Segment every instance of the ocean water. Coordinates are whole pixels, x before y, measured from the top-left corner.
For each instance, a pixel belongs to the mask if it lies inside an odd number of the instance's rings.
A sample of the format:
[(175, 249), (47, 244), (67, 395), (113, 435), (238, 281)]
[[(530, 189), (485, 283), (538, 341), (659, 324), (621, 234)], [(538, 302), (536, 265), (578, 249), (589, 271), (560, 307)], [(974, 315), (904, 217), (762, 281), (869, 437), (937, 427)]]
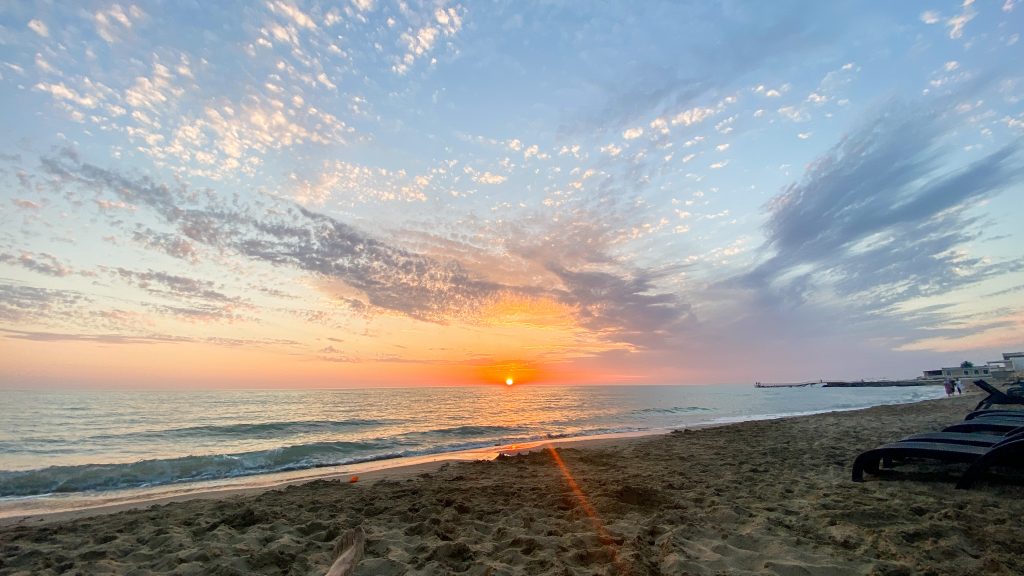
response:
[(148, 392), (81, 391), (69, 392), (6, 391), (0, 406), (0, 516), (69, 509), (219, 488), (256, 485), (365, 469), (368, 462), (380, 467), (418, 457), (493, 455), (502, 446), (547, 440), (612, 434), (655, 433), (686, 427), (913, 402), (943, 396), (942, 387), (846, 388), (790, 388), (758, 389), (748, 385), (663, 386), (524, 386), (386, 389)]

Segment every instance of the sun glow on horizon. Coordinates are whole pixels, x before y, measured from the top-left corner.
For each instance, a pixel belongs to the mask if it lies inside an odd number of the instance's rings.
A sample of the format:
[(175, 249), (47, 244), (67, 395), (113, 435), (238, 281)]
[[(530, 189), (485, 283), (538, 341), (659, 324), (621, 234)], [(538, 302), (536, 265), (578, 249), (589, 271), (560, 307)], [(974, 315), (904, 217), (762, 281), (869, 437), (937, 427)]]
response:
[(505, 384), (508, 386), (512, 386), (514, 383), (514, 379), (510, 377), (508, 377), (507, 379), (506, 377)]

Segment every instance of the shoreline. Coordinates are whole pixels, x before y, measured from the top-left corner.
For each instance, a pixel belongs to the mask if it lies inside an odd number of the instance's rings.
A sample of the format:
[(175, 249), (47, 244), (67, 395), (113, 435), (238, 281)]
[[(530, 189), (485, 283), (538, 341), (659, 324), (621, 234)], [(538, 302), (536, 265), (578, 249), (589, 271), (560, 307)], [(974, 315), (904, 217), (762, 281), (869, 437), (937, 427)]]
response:
[[(669, 434), (679, 431), (731, 426), (748, 422), (758, 422), (871, 409), (856, 407), (761, 415), (725, 417), (675, 427), (534, 440), (523, 442), (369, 461), (332, 466), (240, 476), (209, 481), (171, 483), (148, 488), (130, 488), (100, 492), (86, 496), (82, 493), (52, 494), (19, 498), (26, 502), (37, 502), (35, 509), (7, 511), (0, 498), (0, 527), (15, 525), (42, 524), (138, 509), (195, 499), (208, 500), (254, 494), (317, 481), (347, 481), (354, 475), (364, 482), (397, 477), (401, 478), (435, 469), (446, 464), (479, 460), (488, 461), (503, 455), (515, 455), (554, 446), (592, 447)], [(79, 499), (81, 503), (49, 510), (47, 504), (64, 498)], [(882, 405), (914, 404), (931, 400), (919, 400), (915, 402)]]
[(1024, 511), (1024, 474), (998, 469), (971, 490), (954, 490), (953, 482), (964, 466), (911, 462), (857, 484), (850, 479), (852, 460), (860, 452), (913, 433), (937, 429), (962, 419), (977, 401), (978, 393), (959, 397), (711, 427), (674, 433), (560, 446), (554, 450), (529, 449), (500, 459), (432, 463), (429, 468), (390, 469), (389, 473), (361, 475), (360, 481), (318, 480), (250, 493), (197, 498), (104, 514), (0, 526), (0, 575), (83, 573), (267, 574), (323, 574), (336, 556), (334, 545), (348, 529), (366, 533), (366, 551), (355, 573), (381, 575), (454, 573), (507, 575), (616, 574), (835, 574), (839, 576), (930, 573), (939, 576), (1024, 574), (1024, 558), (1015, 552)]
[[(550, 446), (581, 448), (605, 446), (642, 438), (669, 434), (673, 431), (657, 430), (562, 438), (417, 456), (383, 459), (349, 465), (301, 470), (290, 473), (278, 473), (254, 475), (239, 478), (256, 481), (257, 485), (204, 486), (182, 493), (163, 495), (141, 496), (136, 499), (126, 496), (124, 500), (69, 509), (6, 515), (0, 510), (0, 528), (14, 526), (40, 525), (134, 510), (143, 510), (150, 507), (195, 500), (216, 500), (237, 496), (248, 496), (319, 481), (339, 481), (352, 483), (402, 479), (435, 470), (446, 465), (462, 462), (491, 461), (501, 456), (514, 456), (544, 449)], [(169, 490), (188, 489), (189, 485), (201, 485), (205, 482), (164, 485)], [(718, 426), (727, 426), (733, 423), (701, 424), (686, 428), (693, 430)], [(278, 476), (303, 473), (304, 477), (274, 480)], [(358, 482), (349, 482), (352, 476), (358, 476)]]

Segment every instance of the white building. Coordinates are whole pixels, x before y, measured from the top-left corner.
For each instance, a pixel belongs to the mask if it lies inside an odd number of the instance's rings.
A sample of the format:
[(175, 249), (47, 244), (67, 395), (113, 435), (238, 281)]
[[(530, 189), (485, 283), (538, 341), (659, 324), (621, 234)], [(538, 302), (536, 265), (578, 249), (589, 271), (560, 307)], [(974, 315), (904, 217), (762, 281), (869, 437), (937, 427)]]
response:
[(1013, 371), (1024, 371), (1024, 352), (1014, 352), (1012, 353), (1002, 353), (1003, 361), (1007, 368)]
[(1016, 377), (1015, 372), (1024, 372), (1024, 352), (1002, 353), (1003, 360), (990, 361), (982, 365), (946, 367), (939, 369), (927, 370), (923, 372), (925, 379), (989, 379), (997, 381), (1007, 381), (1012, 380)]

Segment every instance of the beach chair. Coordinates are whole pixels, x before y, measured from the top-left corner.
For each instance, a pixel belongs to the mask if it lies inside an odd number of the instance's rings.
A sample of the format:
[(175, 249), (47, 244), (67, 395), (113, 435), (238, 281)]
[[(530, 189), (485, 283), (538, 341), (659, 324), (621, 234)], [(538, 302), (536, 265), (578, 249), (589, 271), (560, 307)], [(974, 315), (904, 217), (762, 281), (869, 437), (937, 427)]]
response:
[(1005, 409), (1007, 410), (994, 409), (982, 409), (970, 412), (965, 418), (965, 420), (972, 420), (976, 418), (999, 417), (1021, 418), (1024, 419), (1024, 409), (1019, 410)]
[(964, 444), (987, 447), (992, 446), (1013, 437), (1024, 438), (1024, 425), (1004, 433), (994, 432), (952, 432), (944, 431), (915, 434), (901, 439), (897, 442), (933, 442), (957, 444)]
[(999, 417), (993, 416), (977, 418), (945, 427), (942, 432), (981, 432), (1001, 434), (1005, 435), (1020, 428), (1024, 428), (1024, 420), (1012, 417)]
[(959, 489), (968, 489), (980, 475), (992, 465), (1001, 464), (1019, 465), (1024, 462), (1024, 438), (1009, 437), (991, 446), (982, 446), (936, 442), (919, 442), (915, 441), (897, 442), (866, 451), (857, 456), (853, 464), (852, 479), (856, 482), (864, 482), (863, 473), (878, 474), (880, 462), (890, 467), (893, 459), (902, 458), (917, 458), (971, 464), (955, 485)]
[[(1007, 439), (1009, 435), (994, 433), (949, 432), (948, 432), (943, 431), (915, 434), (901, 439), (897, 442), (932, 442), (956, 444), (963, 444), (987, 447), (994, 445)], [(1013, 435), (1024, 434), (1024, 428), (1023, 428)]]
[(1017, 404), (1024, 405), (1024, 397), (1009, 395), (999, 390), (995, 387), (984, 380), (979, 379), (972, 382), (984, 391), (988, 393), (987, 397), (979, 402), (974, 410), (979, 410), (983, 408), (988, 408), (994, 404), (1004, 404), (1002, 405)]

